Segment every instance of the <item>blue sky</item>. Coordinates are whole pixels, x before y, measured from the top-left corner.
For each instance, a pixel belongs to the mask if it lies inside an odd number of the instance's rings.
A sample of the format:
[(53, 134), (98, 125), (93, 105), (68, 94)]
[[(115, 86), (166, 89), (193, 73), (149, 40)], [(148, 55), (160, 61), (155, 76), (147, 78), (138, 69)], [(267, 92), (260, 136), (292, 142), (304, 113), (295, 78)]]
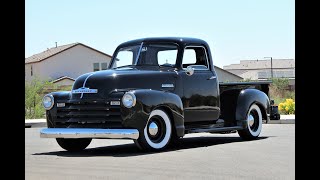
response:
[(202, 39), (208, 42), (212, 52), (214, 64), (220, 67), (247, 59), (262, 59), (267, 56), (275, 59), (282, 58), (295, 58), (295, 4), (294, 0), (195, 0), (163, 0), (159, 1), (141, 0), (128, 1), (110, 0), (66, 0), (45, 1), (37, 0), (26, 0), (25, 13), (25, 56), (27, 57), (55, 46), (55, 41), (59, 45), (80, 42), (111, 55), (119, 43), (137, 38), (165, 36), (194, 37)]

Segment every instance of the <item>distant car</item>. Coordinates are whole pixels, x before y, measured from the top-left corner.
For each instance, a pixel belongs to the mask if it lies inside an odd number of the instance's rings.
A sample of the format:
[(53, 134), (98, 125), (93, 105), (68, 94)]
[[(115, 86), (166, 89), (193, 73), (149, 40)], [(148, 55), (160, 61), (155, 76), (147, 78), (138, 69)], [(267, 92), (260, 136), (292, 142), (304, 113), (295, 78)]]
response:
[(262, 120), (269, 120), (270, 104), (268, 95), (270, 82), (241, 82), (219, 83), (213, 64), (210, 48), (205, 41), (193, 38), (180, 38), (171, 37), (167, 38), (146, 38), (129, 41), (121, 44), (116, 48), (108, 70), (86, 73), (77, 78), (72, 87), (72, 91), (54, 92), (44, 95), (43, 104), (45, 108), (48, 128), (42, 129), (40, 133), (42, 138), (55, 138), (60, 146), (69, 151), (76, 151), (84, 149), (88, 146), (93, 138), (120, 139), (132, 139), (139, 148), (146, 150), (162, 150), (171, 142), (175, 142), (186, 134), (203, 132), (216, 133), (225, 133), (236, 131), (245, 140), (257, 139), (262, 129)]

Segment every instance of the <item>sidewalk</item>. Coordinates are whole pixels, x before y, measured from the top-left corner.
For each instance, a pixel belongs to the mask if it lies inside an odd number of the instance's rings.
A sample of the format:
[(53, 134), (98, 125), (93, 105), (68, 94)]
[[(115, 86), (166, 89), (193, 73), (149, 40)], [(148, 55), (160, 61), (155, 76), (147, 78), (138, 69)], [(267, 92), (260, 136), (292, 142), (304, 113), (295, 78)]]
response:
[(280, 115), (280, 120), (270, 120), (269, 124), (295, 124), (295, 115)]
[(46, 119), (25, 119), (25, 128), (38, 127), (45, 127), (47, 126), (46, 121)]
[[(26, 128), (35, 127), (47, 127), (46, 120), (47, 119), (25, 119), (25, 126)], [(280, 118), (282, 119), (278, 120), (270, 120), (269, 124), (295, 124), (295, 115), (281, 115)]]

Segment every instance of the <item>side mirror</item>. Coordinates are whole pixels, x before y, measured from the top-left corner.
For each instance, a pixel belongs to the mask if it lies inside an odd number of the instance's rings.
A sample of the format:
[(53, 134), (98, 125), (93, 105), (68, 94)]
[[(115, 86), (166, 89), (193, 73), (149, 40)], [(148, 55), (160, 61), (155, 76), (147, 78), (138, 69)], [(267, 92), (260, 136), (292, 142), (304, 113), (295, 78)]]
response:
[(186, 73), (189, 77), (190, 76), (194, 74), (194, 68), (193, 68), (190, 66), (189, 65), (186, 69)]

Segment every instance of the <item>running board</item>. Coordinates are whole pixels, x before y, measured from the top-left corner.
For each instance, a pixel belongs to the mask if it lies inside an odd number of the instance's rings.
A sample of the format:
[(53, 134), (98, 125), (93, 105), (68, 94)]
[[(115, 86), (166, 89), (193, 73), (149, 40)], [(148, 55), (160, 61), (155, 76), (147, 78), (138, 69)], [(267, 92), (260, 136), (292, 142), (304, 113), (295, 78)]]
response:
[(197, 133), (208, 132), (210, 133), (221, 132), (225, 131), (240, 130), (244, 128), (241, 126), (234, 126), (232, 127), (220, 127), (204, 128), (196, 128), (186, 129), (186, 133)]

